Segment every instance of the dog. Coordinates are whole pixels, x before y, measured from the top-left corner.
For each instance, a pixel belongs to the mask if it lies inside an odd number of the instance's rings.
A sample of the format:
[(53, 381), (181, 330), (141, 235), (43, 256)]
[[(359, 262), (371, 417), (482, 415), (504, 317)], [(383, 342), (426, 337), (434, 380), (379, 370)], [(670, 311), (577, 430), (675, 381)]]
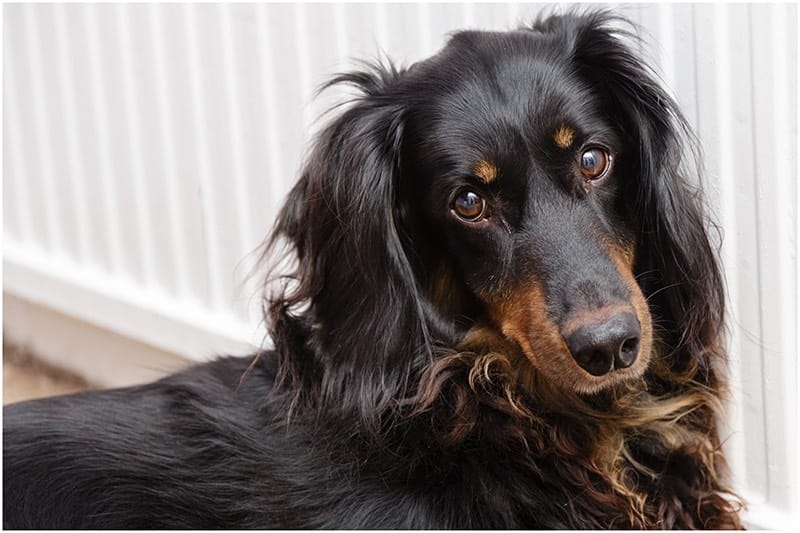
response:
[(274, 348), (245, 358), (225, 357), (143, 386), (83, 393), (11, 405), (4, 409), (4, 525), (8, 528), (465, 528), (740, 528), (741, 502), (730, 489), (716, 425), (725, 400), (724, 287), (702, 197), (692, 184), (696, 141), (680, 111), (636, 51), (636, 28), (610, 13), (589, 11), (539, 17), (532, 25), (508, 32), (460, 31), (435, 56), (402, 69), (385, 62), (335, 77), (329, 85), (354, 85), (359, 92), (317, 137), (297, 184), (289, 193), (264, 254), (291, 258), (290, 268), (266, 276), (264, 307)]

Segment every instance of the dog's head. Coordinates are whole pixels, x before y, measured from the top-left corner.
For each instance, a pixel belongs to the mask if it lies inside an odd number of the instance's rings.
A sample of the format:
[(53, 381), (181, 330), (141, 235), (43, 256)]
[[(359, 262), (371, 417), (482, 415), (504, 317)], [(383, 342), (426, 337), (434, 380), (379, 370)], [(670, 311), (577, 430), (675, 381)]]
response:
[(296, 287), (272, 300), (273, 333), (279, 346), (300, 338), (307, 355), (288, 362), (287, 376), (294, 380), (318, 380), (320, 398), (361, 406), (362, 412), (376, 412), (413, 388), (415, 376), (435, 359), (438, 346), (471, 349), (470, 342), (491, 344), (491, 337), (523, 355), (513, 364), (530, 365), (542, 379), (571, 394), (592, 394), (643, 376), (650, 367), (668, 367), (673, 374), (712, 378), (707, 347), (718, 340), (722, 311), (721, 284), (699, 201), (679, 171), (686, 147), (686, 125), (675, 105), (606, 14), (553, 16), (528, 28), (503, 33), (458, 32), (440, 53), (401, 72), (389, 67), (344, 75), (333, 81), (356, 84), (363, 94), (320, 135), (301, 178), (280, 214), (277, 235), (288, 238), (299, 258)]
[(453, 317), (474, 317), (479, 312), (508, 339), (514, 341), (541, 375), (562, 387), (583, 393), (597, 391), (621, 380), (642, 376), (652, 350), (652, 318), (634, 273), (638, 228), (633, 191), (642, 175), (637, 153), (643, 142), (627, 114), (636, 112), (613, 100), (626, 95), (633, 73), (618, 70), (631, 56), (608, 35), (592, 28), (568, 28), (577, 31), (572, 36), (559, 29), (493, 33), (464, 32), (456, 35), (438, 56), (416, 67), (410, 75), (421, 87), (408, 91), (419, 96), (407, 112), (401, 160), (400, 203), (407, 206), (403, 225), (413, 228), (407, 246), (417, 252), (416, 270), (425, 272), (430, 299)]

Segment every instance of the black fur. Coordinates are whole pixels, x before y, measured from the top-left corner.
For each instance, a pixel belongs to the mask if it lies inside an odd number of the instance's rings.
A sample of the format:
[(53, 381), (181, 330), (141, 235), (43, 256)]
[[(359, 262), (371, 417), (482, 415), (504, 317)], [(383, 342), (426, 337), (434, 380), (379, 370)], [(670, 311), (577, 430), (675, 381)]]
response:
[[(737, 513), (726, 497), (714, 418), (724, 385), (718, 370), (725, 358), (720, 342), (724, 302), (720, 272), (707, 237), (701, 200), (683, 177), (692, 140), (679, 110), (624, 40), (632, 36), (612, 26), (620, 21), (603, 12), (547, 17), (512, 33), (460, 32), (435, 56), (403, 70), (383, 66), (340, 76), (330, 83), (353, 83), (362, 94), (318, 136), (300, 181), (290, 192), (268, 250), (286, 242), (297, 264), (264, 300), (275, 350), (244, 359), (224, 358), (144, 386), (26, 402), (4, 408), (4, 527), (9, 528), (488, 528), (738, 527)], [(641, 352), (632, 367), (593, 377), (577, 365), (561, 339), (581, 316), (619, 307), (634, 313), (641, 328)], [(609, 174), (593, 182), (579, 170), (580, 155), (594, 145), (613, 156)], [(487, 216), (474, 223), (457, 218), (453, 198), (468, 189), (488, 200)]]

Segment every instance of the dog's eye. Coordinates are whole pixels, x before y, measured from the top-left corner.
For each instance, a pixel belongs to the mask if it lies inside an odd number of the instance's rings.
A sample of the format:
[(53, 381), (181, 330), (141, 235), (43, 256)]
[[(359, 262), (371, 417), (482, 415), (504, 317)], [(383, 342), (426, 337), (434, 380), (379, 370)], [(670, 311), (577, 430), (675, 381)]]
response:
[(592, 147), (583, 151), (580, 157), (580, 170), (584, 177), (589, 180), (595, 180), (604, 176), (610, 167), (611, 156), (605, 149), (598, 147)]
[(477, 222), (485, 217), (487, 204), (484, 198), (471, 190), (463, 190), (454, 199), (452, 207), (453, 212), (461, 219), (470, 222)]

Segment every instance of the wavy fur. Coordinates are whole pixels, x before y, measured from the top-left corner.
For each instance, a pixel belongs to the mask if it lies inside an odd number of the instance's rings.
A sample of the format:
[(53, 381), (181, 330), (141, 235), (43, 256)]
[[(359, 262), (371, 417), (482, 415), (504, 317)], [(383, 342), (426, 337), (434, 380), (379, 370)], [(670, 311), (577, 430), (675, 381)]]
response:
[[(624, 22), (604, 12), (543, 17), (530, 27), (503, 33), (457, 32), (439, 54), (405, 69), (381, 64), (339, 76), (329, 83), (354, 85), (360, 92), (317, 137), (299, 181), (289, 193), (264, 258), (284, 258), (265, 284), (264, 310), (275, 348), (250, 360), (224, 359), (143, 387), (20, 404), (4, 410), (4, 523), (6, 527), (555, 528), (740, 528), (738, 499), (730, 492), (717, 427), (725, 398), (724, 291), (700, 191), (690, 185), (695, 142), (677, 106), (635, 52), (635, 38)], [(599, 374), (584, 371), (565, 340), (567, 333), (613, 311), (636, 317), (637, 358), (628, 366)], [(607, 178), (588, 180), (577, 170), (582, 150), (600, 146), (614, 161)], [(490, 207), (474, 222), (458, 218), (453, 197), (465, 189), (482, 196)]]
[[(496, 339), (469, 350), (449, 336), (408, 258), (414, 247), (404, 243), (397, 181), (402, 178), (402, 139), (405, 118), (412, 114), (416, 96), (401, 84), (406, 72), (380, 66), (333, 80), (360, 86), (363, 96), (318, 139), (315, 152), (281, 216), (277, 234), (294, 244), (301, 262), (293, 277), (302, 281), (295, 290), (272, 297), (270, 307), (274, 336), (280, 338), (291, 330), (313, 347), (309, 353), (319, 358), (321, 380), (309, 385), (286, 384), (286, 390), (305, 399), (309, 410), (341, 416), (358, 416), (377, 444), (390, 438), (386, 428), (430, 425), (439, 446), (456, 448), (476, 439), (511, 447), (530, 458), (529, 470), (538, 472), (537, 460), (555, 463), (560, 479), (583, 492), (572, 515), (563, 522), (572, 527), (692, 528), (739, 527), (736, 497), (724, 486), (725, 465), (714, 423), (723, 415), (724, 379), (718, 374), (726, 363), (722, 345), (724, 306), (723, 285), (715, 254), (709, 243), (701, 194), (683, 178), (697, 150), (689, 127), (673, 100), (661, 89), (656, 77), (622, 41), (636, 41), (634, 33), (619, 28), (625, 21), (602, 13), (537, 20), (530, 31), (555, 34), (572, 53), (570, 58), (591, 82), (606, 88), (607, 103), (623, 112), (616, 117), (629, 145), (639, 147), (630, 170), (643, 178), (628, 199), (638, 232), (636, 277), (658, 322), (658, 355), (644, 379), (588, 398), (553, 389), (506, 339)], [(301, 375), (291, 349), (283, 368), (287, 376)], [(350, 341), (330, 349), (318, 335), (340, 343), (342, 332), (351, 332)], [(310, 308), (300, 316), (292, 316), (288, 309), (304, 301)], [(315, 332), (311, 324), (325, 324)]]

